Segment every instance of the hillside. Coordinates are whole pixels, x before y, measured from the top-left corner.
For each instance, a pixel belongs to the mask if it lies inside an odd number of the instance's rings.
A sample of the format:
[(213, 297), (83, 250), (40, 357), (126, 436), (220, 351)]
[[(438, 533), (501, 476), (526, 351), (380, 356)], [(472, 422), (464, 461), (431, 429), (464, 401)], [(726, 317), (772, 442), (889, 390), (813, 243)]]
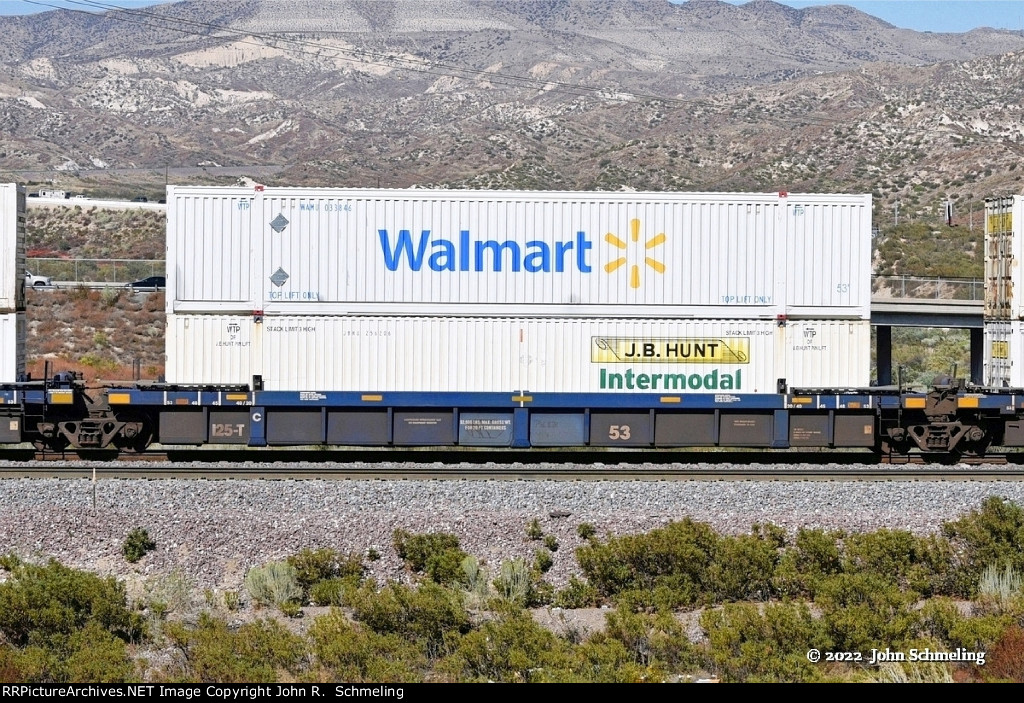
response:
[(793, 9), (763, 0), (740, 5), (705, 0), (676, 4), (655, 0), (537, 0), (529, 3), (456, 0), (333, 3), (249, 1), (180, 2), (136, 12), (53, 12), (0, 19), (7, 41), (0, 51), (0, 123), (5, 138), (0, 167), (26, 181), (47, 182), (97, 194), (156, 194), (165, 182), (232, 183), (243, 175), (266, 183), (294, 185), (605, 189), (776, 190), (876, 193), (880, 213), (891, 212), (897, 201), (906, 217), (929, 217), (945, 199), (955, 200), (958, 221), (983, 197), (1022, 189), (1018, 164), (1024, 140), (1018, 117), (1024, 83), (1024, 35), (982, 29), (960, 35), (904, 31), (844, 6)]

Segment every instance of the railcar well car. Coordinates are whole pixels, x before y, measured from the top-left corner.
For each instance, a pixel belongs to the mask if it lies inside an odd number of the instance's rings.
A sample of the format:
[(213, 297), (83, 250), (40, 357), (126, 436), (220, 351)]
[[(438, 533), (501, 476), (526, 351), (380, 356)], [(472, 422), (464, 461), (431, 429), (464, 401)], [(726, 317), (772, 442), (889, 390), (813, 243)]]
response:
[[(756, 447), (861, 447), (883, 452), (983, 453), (990, 444), (1024, 445), (1019, 372), (1019, 333), (1012, 301), (992, 299), (985, 362), (991, 390), (950, 383), (923, 393), (870, 386), (871, 202), (870, 195), (711, 193), (626, 193), (191, 187), (167, 187), (166, 380), (89, 391), (63, 377), (37, 386), (8, 383), (9, 412), (19, 425), (3, 441), (30, 441), (51, 446), (144, 448), (159, 445), (593, 448)], [(0, 369), (10, 383), (24, 366), (23, 275), (23, 190), (5, 185), (1, 302), (11, 321), (0, 320), (5, 354)], [(990, 203), (990, 248), (1017, 261), (1020, 198)], [(990, 286), (1020, 272), (991, 255)]]

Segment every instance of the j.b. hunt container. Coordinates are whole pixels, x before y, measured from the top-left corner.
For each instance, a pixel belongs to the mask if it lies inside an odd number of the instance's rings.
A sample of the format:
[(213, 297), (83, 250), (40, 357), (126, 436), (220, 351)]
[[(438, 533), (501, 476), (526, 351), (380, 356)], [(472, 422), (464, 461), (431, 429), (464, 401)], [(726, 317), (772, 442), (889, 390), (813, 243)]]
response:
[(851, 389), (868, 386), (870, 322), (865, 320), (674, 320), (603, 318), (544, 318), (268, 315), (258, 319), (251, 315), (173, 314), (168, 316), (166, 374), (168, 383), (198, 385), (251, 385), (258, 376), (264, 390), (394, 392), (666, 393), (763, 394), (778, 392), (780, 378), (791, 388)]
[(870, 195), (550, 192), (181, 187), (168, 187), (168, 313), (327, 315), (522, 316), (729, 319), (870, 319)]

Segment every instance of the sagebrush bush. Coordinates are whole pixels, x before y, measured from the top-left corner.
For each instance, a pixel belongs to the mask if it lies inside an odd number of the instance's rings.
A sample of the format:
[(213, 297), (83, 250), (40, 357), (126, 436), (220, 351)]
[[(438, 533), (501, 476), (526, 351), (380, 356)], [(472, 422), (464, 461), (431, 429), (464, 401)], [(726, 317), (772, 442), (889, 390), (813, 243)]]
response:
[(263, 606), (279, 606), (288, 601), (299, 601), (303, 595), (302, 590), (298, 583), (295, 568), (286, 562), (272, 562), (260, 567), (255, 567), (249, 570), (244, 579), (245, 588), (256, 603)]
[(977, 599), (980, 604), (989, 609), (996, 612), (1009, 612), (1020, 599), (1022, 583), (1021, 576), (1015, 568), (1008, 564), (1001, 569), (992, 563), (983, 571), (979, 582)]
[(502, 562), (498, 575), (493, 584), (499, 595), (505, 600), (525, 607), (528, 602), (533, 579), (529, 567), (523, 559), (517, 558)]

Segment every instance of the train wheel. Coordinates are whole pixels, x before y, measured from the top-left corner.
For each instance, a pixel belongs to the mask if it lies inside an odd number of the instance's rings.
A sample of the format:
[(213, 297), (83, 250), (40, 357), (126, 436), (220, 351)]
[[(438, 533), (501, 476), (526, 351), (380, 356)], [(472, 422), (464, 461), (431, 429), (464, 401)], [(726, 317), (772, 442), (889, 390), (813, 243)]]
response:
[(154, 438), (153, 424), (145, 417), (136, 417), (124, 420), (124, 424), (114, 441), (116, 448), (122, 451), (133, 453), (142, 453), (146, 451)]

